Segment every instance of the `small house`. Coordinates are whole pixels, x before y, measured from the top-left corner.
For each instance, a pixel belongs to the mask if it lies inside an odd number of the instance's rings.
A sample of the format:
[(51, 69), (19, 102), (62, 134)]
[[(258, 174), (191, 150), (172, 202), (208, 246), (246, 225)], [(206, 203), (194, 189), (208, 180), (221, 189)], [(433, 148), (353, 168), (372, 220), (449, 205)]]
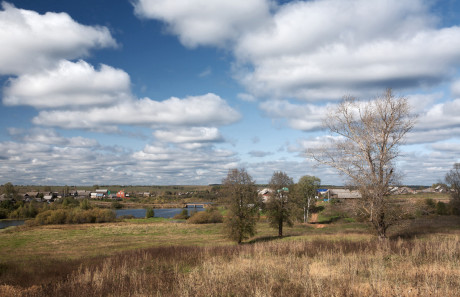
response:
[(330, 198), (335, 199), (355, 199), (362, 198), (362, 197), (361, 193), (357, 190), (341, 189), (330, 189)]

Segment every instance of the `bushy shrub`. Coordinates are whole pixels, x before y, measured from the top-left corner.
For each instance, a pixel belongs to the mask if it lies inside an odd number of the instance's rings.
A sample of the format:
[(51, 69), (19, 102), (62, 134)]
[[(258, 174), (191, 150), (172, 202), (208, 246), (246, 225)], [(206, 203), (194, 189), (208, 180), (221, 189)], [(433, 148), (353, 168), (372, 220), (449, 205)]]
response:
[(66, 197), (62, 199), (60, 203), (65, 207), (71, 207), (69, 208), (79, 205), (78, 199), (77, 201), (74, 197)]
[(15, 210), (11, 212), (10, 211), (9, 218), (19, 219), (24, 218), (33, 218), (37, 215), (38, 211), (34, 206), (32, 203), (28, 203), (28, 204), (20, 206)]
[(111, 208), (114, 209), (119, 209), (123, 208), (123, 206), (120, 202), (116, 201), (113, 201), (111, 204)]
[(15, 205), (14, 202), (13, 202), (9, 200), (5, 200), (0, 202), (0, 208), (1, 208), (5, 209), (10, 210), (10, 211), (15, 209)]
[(460, 215), (460, 200), (456, 199), (451, 199), (448, 205), (450, 210), (451, 214), (456, 215)]
[(88, 199), (83, 199), (85, 200), (80, 201), (79, 205), (81, 209), (86, 210), (91, 209), (92, 207)]
[(426, 198), (425, 200), (425, 204), (430, 207), (435, 208), (436, 206), (436, 201), (435, 203), (434, 199), (430, 198)]
[(8, 211), (9, 213), (8, 209), (2, 208), (0, 208), (0, 219), (6, 219), (8, 216)]
[(209, 214), (209, 217), (208, 222), (211, 223), (222, 223), (223, 221), (223, 217), (221, 213), (217, 210), (207, 213)]
[(56, 210), (47, 210), (42, 212), (37, 215), (34, 222), (40, 225), (49, 224), (65, 224), (68, 214), (69, 211), (64, 209), (58, 209)]
[(146, 216), (144, 217), (149, 218), (153, 218), (154, 216), (154, 212), (153, 208), (148, 208), (146, 212)]
[(74, 224), (93, 223), (97, 223), (110, 222), (115, 221), (116, 217), (115, 213), (112, 210), (96, 208), (92, 209), (84, 210), (76, 208), (77, 209), (67, 209), (47, 210), (42, 212), (38, 214), (33, 223), (40, 225), (51, 224)]
[(187, 223), (193, 224), (197, 224), (218, 223), (222, 223), (223, 221), (223, 217), (218, 210), (214, 210), (198, 212), (197, 212), (190, 217), (187, 221)]
[(446, 215), (448, 214), (448, 210), (447, 205), (443, 202), (439, 201), (436, 205), (436, 213), (439, 215)]
[(182, 213), (177, 214), (172, 218), (176, 219), (187, 219), (191, 216), (188, 215), (188, 210), (186, 209), (184, 209), (180, 212)]

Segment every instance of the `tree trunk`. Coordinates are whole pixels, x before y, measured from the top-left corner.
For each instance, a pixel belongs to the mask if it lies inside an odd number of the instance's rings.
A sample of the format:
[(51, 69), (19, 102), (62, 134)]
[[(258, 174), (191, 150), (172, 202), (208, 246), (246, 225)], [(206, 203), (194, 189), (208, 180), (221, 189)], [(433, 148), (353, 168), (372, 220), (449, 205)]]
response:
[(385, 221), (385, 215), (384, 211), (379, 211), (379, 212), (376, 218), (376, 224), (378, 236), (380, 240), (383, 240), (387, 238), (386, 235), (387, 225)]
[(306, 208), (304, 205), (304, 223), (307, 223), (307, 221)]
[(278, 236), (281, 237), (283, 236), (283, 220), (280, 220), (279, 223), (278, 228), (278, 232), (279, 230)]

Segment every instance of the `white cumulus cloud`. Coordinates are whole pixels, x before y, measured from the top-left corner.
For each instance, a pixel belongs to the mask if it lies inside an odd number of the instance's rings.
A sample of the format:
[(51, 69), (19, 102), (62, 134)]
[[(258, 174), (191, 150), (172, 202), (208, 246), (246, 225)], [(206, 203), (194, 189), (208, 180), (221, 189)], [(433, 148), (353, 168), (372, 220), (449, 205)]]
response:
[(331, 104), (321, 106), (310, 104), (294, 104), (284, 100), (270, 100), (262, 103), (259, 106), (266, 114), (272, 118), (281, 119), (286, 119), (290, 127), (298, 130), (309, 131), (318, 130), (322, 128), (322, 122), (330, 109), (335, 107)]
[(101, 65), (97, 71), (93, 66), (84, 61), (72, 62), (65, 60), (61, 60), (56, 68), (48, 69), (30, 74), (23, 74), (16, 78), (11, 78), (8, 85), (4, 90), (3, 103), (6, 105), (29, 105), (38, 108), (55, 108), (71, 106), (106, 105), (128, 100), (131, 98), (130, 89), (130, 79), (128, 74), (122, 70), (105, 65)]
[(223, 139), (218, 129), (214, 127), (193, 127), (191, 128), (187, 128), (167, 130), (158, 130), (154, 132), (154, 136), (160, 141), (164, 142), (181, 143), (201, 143), (218, 142), (223, 140)]
[(48, 12), (42, 15), (34, 11), (19, 9), (6, 2), (2, 2), (0, 13), (0, 39), (4, 45), (0, 47), (0, 74), (7, 75), (17, 75), (38, 70), (44, 67), (52, 66), (61, 59), (73, 59), (88, 55), (91, 48), (117, 47), (116, 42), (106, 27), (98, 26), (88, 26), (77, 23), (66, 13), (60, 13)]
[(211, 93), (200, 96), (192, 96), (182, 99), (173, 97), (163, 101), (157, 101), (147, 98), (123, 102), (119, 104), (107, 107), (97, 107), (86, 110), (68, 110), (64, 111), (58, 110), (42, 111), (33, 119), (33, 123), (38, 125), (59, 127), (70, 129), (83, 129), (96, 130), (106, 128), (110, 130), (116, 130), (114, 127), (118, 125), (136, 125), (156, 127), (173, 126), (214, 126), (230, 124), (240, 119), (240, 114), (228, 105), (226, 101), (217, 95)]
[(436, 18), (431, 15), (425, 2), (417, 0), (405, 1), (324, 0), (320, 1), (301, 1), (283, 5), (273, 16), (273, 23), (264, 30), (249, 32), (241, 37), (236, 45), (235, 54), (242, 67), (237, 73), (237, 79), (257, 96), (268, 96), (278, 98), (293, 97), (304, 100), (323, 100), (338, 99), (347, 94), (370, 94), (385, 87), (402, 88), (436, 84), (444, 78), (449, 78), (454, 68), (460, 65), (460, 27), (436, 28)]
[(186, 46), (191, 47), (202, 45), (222, 46), (228, 42), (237, 38), (245, 31), (249, 28), (257, 28), (269, 15), (270, 1), (264, 0), (235, 0), (231, 1), (223, 0), (214, 0), (212, 1), (204, 0), (134, 0), (134, 5), (136, 14), (141, 17), (162, 20), (167, 24), (170, 32), (177, 35), (182, 43)]

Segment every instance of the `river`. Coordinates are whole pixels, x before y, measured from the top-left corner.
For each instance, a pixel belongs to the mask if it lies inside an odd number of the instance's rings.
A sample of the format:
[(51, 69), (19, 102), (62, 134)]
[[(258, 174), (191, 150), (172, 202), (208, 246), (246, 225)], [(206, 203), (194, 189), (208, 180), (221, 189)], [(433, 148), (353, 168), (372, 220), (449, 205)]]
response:
[[(202, 208), (161, 208), (157, 209), (154, 209), (154, 217), (169, 218), (173, 218), (176, 214), (180, 214), (182, 211), (184, 209), (188, 210), (189, 216), (191, 212), (196, 211), (203, 211), (206, 209)], [(119, 217), (126, 215), (131, 215), (137, 218), (144, 218), (146, 213), (146, 209), (118, 209), (120, 210), (116, 210), (116, 216)]]
[(23, 225), (25, 221), (23, 220), (1, 220), (0, 223), (0, 229), (3, 229), (12, 226), (16, 226)]
[[(189, 214), (195, 211), (204, 211), (204, 208), (196, 207), (198, 208), (174, 208), (154, 209), (154, 217), (173, 218), (177, 214), (181, 213), (183, 209), (187, 209)], [(137, 218), (144, 218), (146, 213), (146, 209), (120, 209), (115, 211), (118, 218), (125, 215), (131, 215)], [(0, 230), (12, 226), (16, 226), (23, 225), (25, 221), (23, 220), (0, 220)]]

